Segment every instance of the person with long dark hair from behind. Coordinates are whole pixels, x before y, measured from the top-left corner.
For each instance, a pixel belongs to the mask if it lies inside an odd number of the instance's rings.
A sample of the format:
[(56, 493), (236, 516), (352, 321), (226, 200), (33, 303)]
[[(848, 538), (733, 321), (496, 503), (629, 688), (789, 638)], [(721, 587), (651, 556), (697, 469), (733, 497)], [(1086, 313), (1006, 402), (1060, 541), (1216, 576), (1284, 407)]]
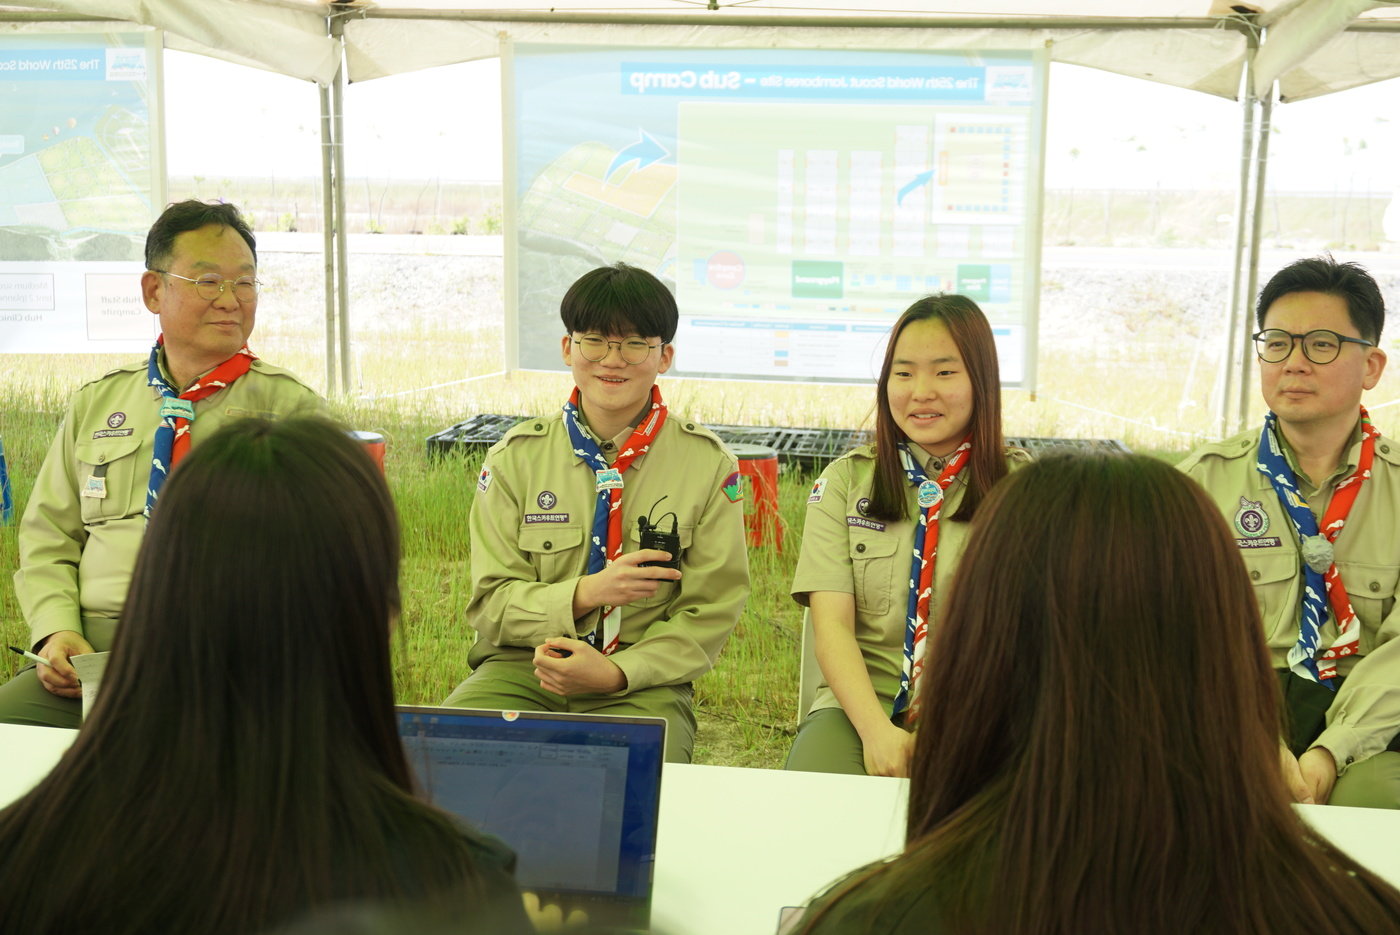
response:
[(809, 608), (816, 654), (823, 678), (787, 758), (785, 769), (904, 776), (918, 712), (915, 703), (929, 624), (935, 619), (973, 517), (984, 497), (1011, 467), (1029, 461), (1026, 451), (1005, 448), (1001, 420), (999, 368), (992, 328), (979, 307), (964, 295), (936, 295), (917, 300), (892, 327), (877, 386), (875, 444), (861, 446), (830, 464), (809, 493), (801, 553), (791, 589), (794, 599)]
[(170, 476), (148, 526), (95, 707), (68, 753), (43, 782), (0, 814), (0, 881), (5, 929), (29, 935), (95, 933), (248, 933), (346, 901), (458, 906), (464, 931), (529, 932), (507, 848), (416, 799), (396, 726), (389, 648), (391, 626), (399, 608), (399, 534), (394, 508), (383, 478), (363, 448), (330, 422), (302, 418), (278, 422), (244, 419), (205, 439)]
[(1310, 829), (1293, 809), (1279, 766), (1280, 704), (1248, 576), (1217, 508), (1196, 484), (1163, 462), (1145, 456), (1059, 455), (1038, 462), (1006, 479), (983, 505), (935, 632), (911, 766), (907, 842), (903, 855), (855, 873), (809, 909), (802, 933), (1038, 933), (1131, 932), (1140, 935), (1268, 933), (1274, 935), (1400, 931), (1400, 894)]

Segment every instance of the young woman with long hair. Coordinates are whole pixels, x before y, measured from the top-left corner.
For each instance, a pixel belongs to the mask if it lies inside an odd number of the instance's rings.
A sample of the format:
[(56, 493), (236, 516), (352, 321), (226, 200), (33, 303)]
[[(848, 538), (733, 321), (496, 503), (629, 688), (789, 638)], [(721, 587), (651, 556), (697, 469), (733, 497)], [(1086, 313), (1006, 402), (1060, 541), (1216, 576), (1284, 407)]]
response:
[(384, 480), (361, 445), (327, 421), (303, 418), (277, 422), (242, 420), (205, 439), (169, 476), (145, 534), (112, 652), (94, 709), (62, 762), (35, 789), (0, 813), (0, 890), (6, 931), (42, 933), (250, 933), (347, 900), (457, 906), (467, 931), (528, 931), (508, 849), (416, 799), (395, 722), (389, 641), (398, 606), (399, 535), (395, 511)]
[(809, 496), (800, 557), (792, 586), (793, 598), (809, 608), (816, 654), (824, 677), (787, 760), (787, 769), (905, 776), (926, 636), (963, 545), (968, 523), (990, 490), (1016, 464), (1029, 460), (1023, 450), (1005, 448), (1001, 424), (999, 369), (991, 326), (975, 302), (961, 295), (937, 295), (919, 300), (898, 319), (891, 332), (877, 384), (875, 443), (860, 447), (832, 463), (815, 483)]
[(1258, 932), (1273, 935), (1400, 931), (1400, 894), (1331, 845), (1295, 813), (1279, 767), (1279, 699), (1249, 578), (1219, 511), (1197, 485), (1162, 461), (1143, 456), (1061, 455), (1044, 459), (1007, 479), (982, 507), (935, 634), (911, 767), (907, 844), (902, 856), (855, 873), (809, 912), (804, 933), (1033, 933), (1131, 932), (1149, 935)]

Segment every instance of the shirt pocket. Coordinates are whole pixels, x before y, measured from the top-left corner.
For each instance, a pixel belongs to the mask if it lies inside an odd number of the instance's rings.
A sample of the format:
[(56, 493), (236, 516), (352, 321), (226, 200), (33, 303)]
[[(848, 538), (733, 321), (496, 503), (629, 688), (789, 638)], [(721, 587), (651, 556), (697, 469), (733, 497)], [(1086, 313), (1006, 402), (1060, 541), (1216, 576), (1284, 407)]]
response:
[(521, 551), (529, 557), (540, 581), (555, 582), (581, 573), (586, 567), (587, 557), (584, 549), (586, 544), (584, 528), (578, 524), (552, 524), (547, 526), (527, 526), (520, 529), (518, 543)]
[(1400, 566), (1351, 562), (1338, 562), (1338, 568), (1353, 608), (1361, 623), (1358, 650), (1362, 655), (1374, 649), (1376, 633), (1394, 606), (1397, 586), (1400, 581)]
[[(893, 536), (875, 535), (851, 537), (850, 551), (857, 615), (869, 617), (883, 616), (889, 612), (897, 581), (904, 582), (908, 577), (896, 574), (901, 559), (897, 553), (899, 544)], [(909, 569), (912, 556), (905, 552), (904, 571)], [(907, 587), (899, 590), (900, 598), (907, 598)]]
[[(656, 593), (652, 597), (638, 599), (631, 602), (631, 606), (644, 607), (654, 607), (663, 606), (673, 599), (679, 582), (668, 580), (658, 581)], [(676, 529), (680, 544), (681, 572), (685, 573), (685, 554), (693, 543), (694, 526), (681, 525)], [(632, 527), (629, 532), (625, 551), (634, 551), (641, 548), (640, 533), (636, 527)], [(662, 527), (669, 531), (669, 521)]]
[(1301, 575), (1298, 553), (1290, 549), (1273, 549), (1268, 551), (1258, 550), (1242, 550), (1241, 555), (1260, 610), (1266, 639), (1274, 647), (1292, 645), (1297, 639), (1300, 613)]
[(129, 436), (78, 442), (74, 450), (78, 475), (80, 514), (84, 525), (95, 525), (135, 515), (144, 510), (152, 463), (149, 457), (140, 457), (139, 452), (143, 439)]

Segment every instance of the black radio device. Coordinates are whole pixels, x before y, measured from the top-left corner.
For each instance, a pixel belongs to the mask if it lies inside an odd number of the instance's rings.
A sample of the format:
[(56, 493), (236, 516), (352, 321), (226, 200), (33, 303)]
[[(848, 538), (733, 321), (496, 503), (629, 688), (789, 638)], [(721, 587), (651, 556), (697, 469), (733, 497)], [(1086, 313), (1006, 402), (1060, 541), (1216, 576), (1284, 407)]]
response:
[[(653, 506), (647, 515), (637, 518), (640, 538), (640, 548), (660, 550), (669, 553), (672, 558), (668, 561), (655, 561), (640, 563), (638, 567), (666, 567), (679, 570), (681, 556), (676, 514), (672, 511), (662, 515), (658, 521), (651, 521), (651, 514), (667, 496), (662, 496)], [(668, 515), (671, 519), (670, 532), (662, 532), (661, 523)]]

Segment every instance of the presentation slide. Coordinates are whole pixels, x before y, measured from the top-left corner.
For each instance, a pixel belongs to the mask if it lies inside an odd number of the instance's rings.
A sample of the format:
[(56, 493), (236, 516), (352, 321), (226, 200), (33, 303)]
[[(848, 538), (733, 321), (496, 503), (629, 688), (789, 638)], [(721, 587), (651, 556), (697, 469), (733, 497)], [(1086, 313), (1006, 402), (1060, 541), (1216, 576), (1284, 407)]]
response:
[(155, 123), (160, 46), (157, 32), (14, 34), (0, 37), (0, 98), (5, 101), (0, 127), (0, 353), (126, 352), (148, 348), (157, 330), (155, 319), (142, 305), (139, 284), (145, 234), (153, 216), (152, 204), (163, 198), (164, 182)]
[(592, 267), (621, 261), (648, 269), (674, 289), (681, 314), (673, 376), (867, 383), (875, 376), (892, 321), (916, 299), (934, 292), (959, 292), (976, 300), (994, 324), (1005, 385), (1028, 386), (1033, 380), (1037, 218), (1040, 193), (1045, 59), (1032, 52), (883, 53), (598, 49), (521, 44), (509, 53), (513, 223), (507, 238), (515, 351), (512, 366), (560, 370), (558, 302), (571, 282)]

